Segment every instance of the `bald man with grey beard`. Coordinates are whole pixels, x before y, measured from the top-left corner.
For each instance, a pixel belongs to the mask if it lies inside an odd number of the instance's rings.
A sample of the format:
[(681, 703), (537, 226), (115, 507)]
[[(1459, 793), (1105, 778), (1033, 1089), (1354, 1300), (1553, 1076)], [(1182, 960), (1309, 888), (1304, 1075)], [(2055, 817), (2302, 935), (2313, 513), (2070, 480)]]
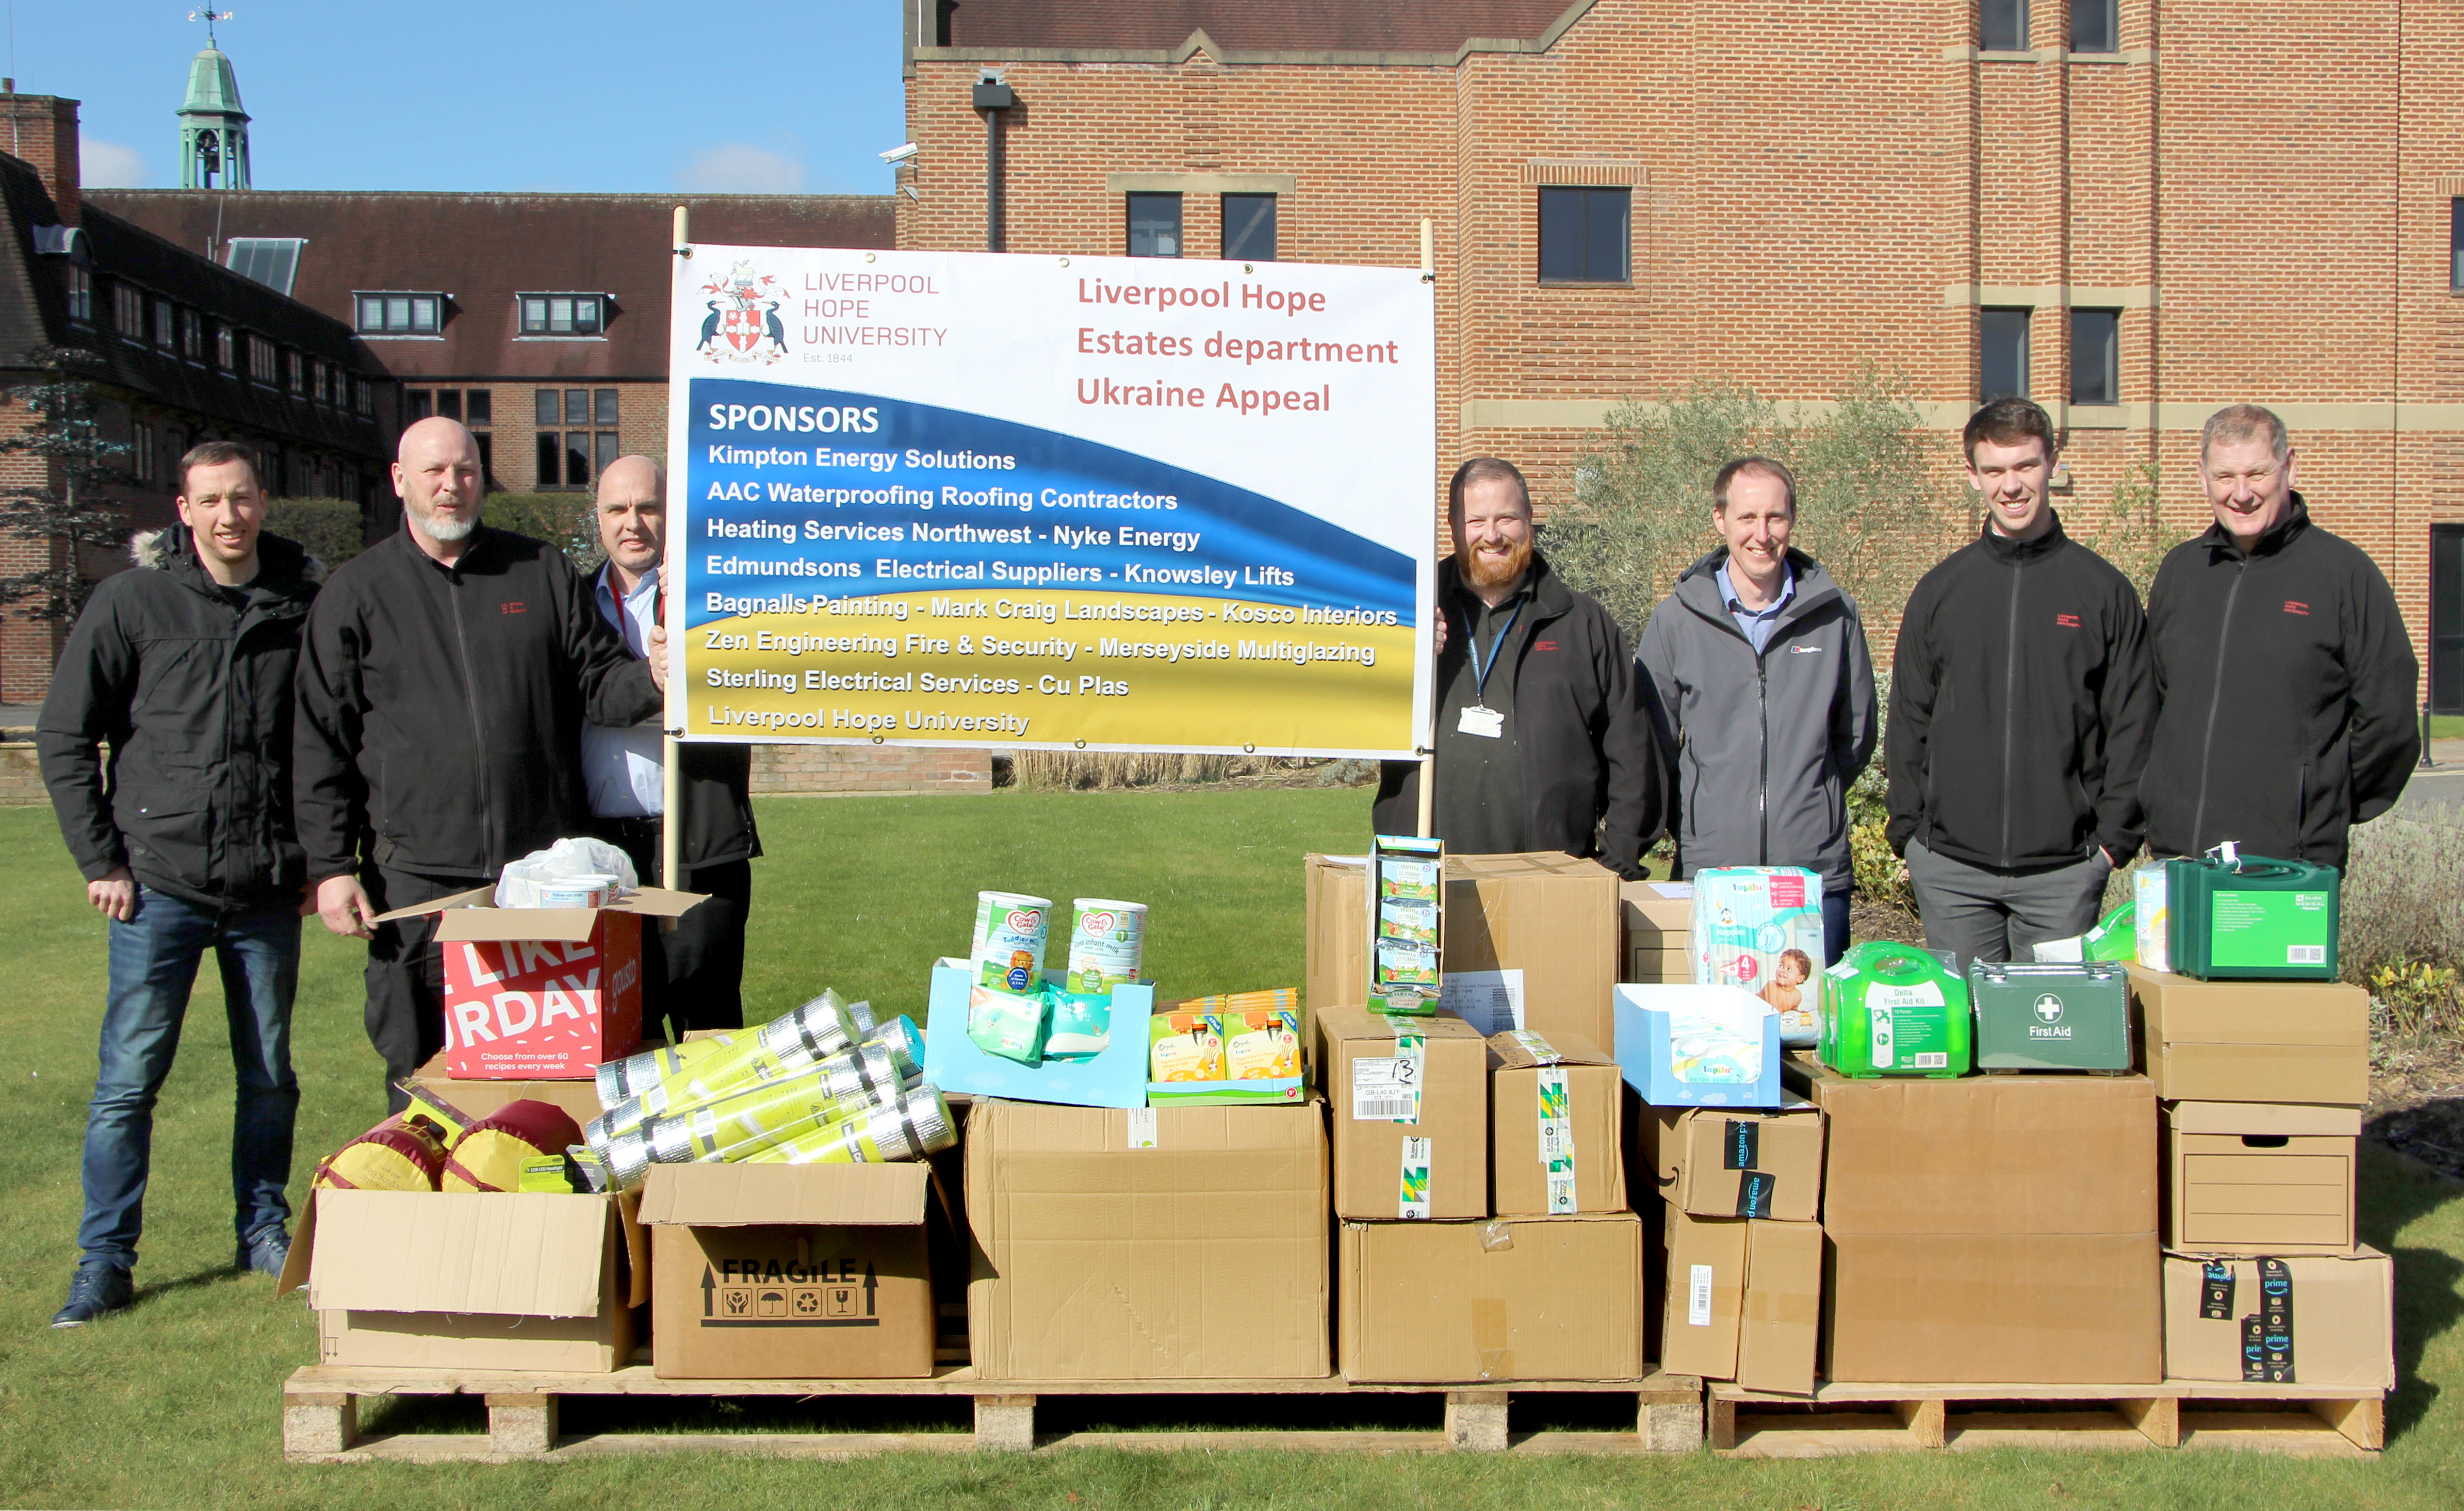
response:
[(482, 524), (483, 481), (476, 441), (458, 422), (430, 417), (405, 430), (391, 476), (404, 505), (403, 528), (334, 571), (308, 622), (297, 676), (294, 810), (319, 916), (332, 932), (368, 940), (366, 1032), (385, 1062), (389, 1105), (398, 1111), (406, 1101), (392, 1085), (444, 1047), (441, 967), (432, 916), (378, 924), (378, 915), (494, 881), (506, 863), (591, 827), (578, 747), (584, 723), (623, 728), (655, 717), (664, 704), (664, 635), (648, 661), (636, 659), (592, 602), (590, 584), (556, 546)]

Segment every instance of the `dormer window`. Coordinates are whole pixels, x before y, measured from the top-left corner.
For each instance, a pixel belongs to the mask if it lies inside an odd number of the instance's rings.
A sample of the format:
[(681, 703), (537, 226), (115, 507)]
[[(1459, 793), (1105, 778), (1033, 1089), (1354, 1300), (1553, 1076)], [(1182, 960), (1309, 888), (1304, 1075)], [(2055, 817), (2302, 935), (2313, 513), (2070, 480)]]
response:
[(355, 329), (363, 336), (435, 338), (440, 333), (445, 296), (438, 293), (397, 292), (363, 292), (354, 294), (356, 315)]
[(605, 296), (595, 294), (524, 294), (517, 296), (520, 314), (520, 335), (527, 337), (600, 338), (604, 335)]

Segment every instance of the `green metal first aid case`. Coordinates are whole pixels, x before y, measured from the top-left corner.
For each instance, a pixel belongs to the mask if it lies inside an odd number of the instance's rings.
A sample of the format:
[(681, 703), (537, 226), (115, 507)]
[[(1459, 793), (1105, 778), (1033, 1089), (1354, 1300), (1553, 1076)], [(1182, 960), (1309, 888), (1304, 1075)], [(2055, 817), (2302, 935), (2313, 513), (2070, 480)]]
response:
[(2133, 1063), (2126, 966), (2119, 962), (2026, 963), (1971, 961), (1968, 974), (1974, 1022), (1976, 1067), (1985, 1072), (2071, 1070), (2114, 1074), (2127, 1072)]
[(2196, 979), (2333, 980), (2337, 978), (2341, 880), (2337, 869), (2299, 862), (2241, 855), (2230, 843), (2198, 858), (2167, 861), (2168, 966), (2171, 972)]

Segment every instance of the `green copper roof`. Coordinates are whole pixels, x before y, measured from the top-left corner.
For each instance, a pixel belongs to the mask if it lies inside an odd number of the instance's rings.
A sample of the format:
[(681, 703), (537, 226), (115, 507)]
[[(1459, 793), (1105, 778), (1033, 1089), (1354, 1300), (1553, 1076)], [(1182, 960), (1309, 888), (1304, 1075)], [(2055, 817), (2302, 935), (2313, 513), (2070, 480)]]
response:
[(209, 47), (196, 55), (192, 62), (187, 99), (181, 109), (182, 114), (208, 114), (238, 116), (246, 119), (231, 59), (217, 49)]

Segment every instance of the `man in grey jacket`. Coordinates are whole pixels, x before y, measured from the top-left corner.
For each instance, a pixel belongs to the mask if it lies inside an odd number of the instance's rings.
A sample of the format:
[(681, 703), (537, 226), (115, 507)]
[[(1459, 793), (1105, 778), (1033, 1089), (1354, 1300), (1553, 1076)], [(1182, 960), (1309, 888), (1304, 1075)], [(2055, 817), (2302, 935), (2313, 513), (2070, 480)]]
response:
[(1802, 866), (1823, 881), (1826, 965), (1845, 952), (1853, 874), (1844, 795), (1873, 754), (1877, 735), (1877, 698), (1868, 649), (1857, 605), (1814, 558), (1789, 546), (1797, 506), (1793, 473), (1777, 461), (1752, 455), (1727, 463), (1713, 482), (1712, 521), (1726, 544), (1688, 568), (1655, 612), (1639, 645), (1644, 698), (1654, 732), (1676, 773), (1672, 802), (1678, 877), (1689, 879), (1701, 868), (1748, 865)]

